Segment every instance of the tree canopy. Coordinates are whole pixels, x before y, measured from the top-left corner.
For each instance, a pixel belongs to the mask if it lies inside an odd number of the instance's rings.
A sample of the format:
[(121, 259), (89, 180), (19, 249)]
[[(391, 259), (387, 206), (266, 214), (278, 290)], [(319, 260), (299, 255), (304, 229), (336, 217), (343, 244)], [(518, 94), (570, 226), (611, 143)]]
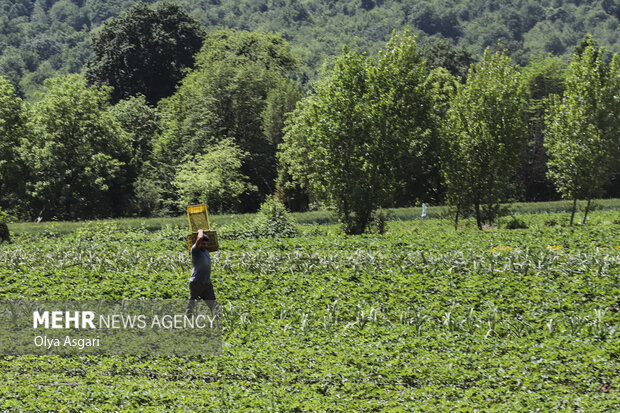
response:
[[(258, 191), (245, 193), (244, 206), (250, 210), (256, 210), (267, 195), (275, 192), (277, 146), (282, 132), (274, 129), (274, 122), (282, 123), (285, 113), (292, 111), (301, 94), (298, 87), (291, 79), (289, 70), (294, 68), (288, 43), (277, 35), (226, 30), (211, 36), (197, 57), (196, 68), (185, 78), (175, 94), (161, 103), (164, 128), (161, 138), (155, 142), (155, 156), (162, 167), (161, 172), (168, 175), (161, 180), (169, 182), (174, 169), (185, 155), (196, 155), (208, 153), (213, 145), (229, 137), (249, 156), (243, 158), (241, 171)], [(166, 198), (171, 199), (178, 196), (171, 187)]]
[(109, 193), (125, 178), (125, 160), (130, 149), (128, 136), (109, 112), (110, 87), (88, 87), (84, 78), (75, 74), (48, 80), (46, 84), (49, 90), (45, 97), (34, 105), (30, 115), (33, 131), (29, 141), (23, 143), (23, 155), (32, 171), (33, 178), (28, 187), (35, 213), (46, 219), (53, 217), (68, 219), (119, 215), (123, 212), (115, 209), (123, 203)]
[(365, 231), (373, 212), (378, 207), (410, 202), (432, 195), (436, 161), (438, 155), (433, 112), (433, 101), (427, 81), (428, 69), (418, 50), (416, 41), (407, 33), (395, 34), (376, 60), (358, 51), (345, 49), (324, 80), (316, 86), (316, 93), (302, 101), (290, 119), (282, 148), (281, 161), (293, 178), (306, 186), (315, 196), (334, 205), (347, 232), (358, 233)]
[(519, 71), (513, 65), (510, 58), (500, 52), (492, 53), (487, 49), (482, 62), (471, 67), (465, 84), (460, 85), (447, 113), (445, 128), (446, 149), (444, 151), (443, 168), (448, 194), (448, 200), (456, 209), (456, 216), (469, 212), (472, 207), (479, 229), (485, 223), (493, 223), (497, 216), (499, 203), (510, 199), (510, 191), (513, 187), (520, 154), (523, 146), (526, 132), (525, 123), (525, 97)]
[(605, 49), (596, 45), (591, 37), (587, 37), (581, 47), (577, 49), (569, 66), (566, 81), (566, 89), (561, 97), (555, 97), (546, 117), (545, 146), (549, 154), (549, 176), (562, 195), (574, 200), (570, 223), (573, 223), (577, 198), (581, 197), (588, 200), (583, 222), (585, 223), (590, 202), (593, 197), (601, 195), (605, 184), (610, 182), (614, 168), (618, 166), (620, 154), (620, 83), (618, 54), (614, 56), (610, 64), (605, 64)]
[[(437, 0), (419, 1), (413, 6), (394, 1), (292, 2), (245, 2), (243, 8), (228, 1), (209, 2), (207, 14), (200, 14), (207, 3), (138, 5), (116, 17), (114, 10), (124, 10), (134, 2), (17, 1), (7, 9), (0, 0), (0, 8), (11, 16), (0, 32), (0, 87), (0, 206), (11, 214), (22, 210), (25, 217), (87, 218), (180, 213), (183, 203), (208, 199), (216, 210), (255, 211), (266, 197), (272, 195), (296, 210), (327, 203), (335, 207), (348, 233), (363, 232), (377, 208), (451, 202), (458, 216), (475, 213), (479, 227), (494, 220), (501, 201), (557, 199), (559, 191), (572, 199), (618, 193), (618, 163), (618, 142), (609, 137), (618, 129), (617, 59), (575, 37), (584, 27), (609, 28), (617, 21), (612, 1), (597, 11), (584, 2), (497, 2), (470, 0), (456, 4)], [(273, 28), (283, 32), (213, 29), (213, 23), (231, 20), (235, 26)], [(90, 53), (89, 34), (101, 55), (92, 55), (87, 71), (90, 83), (82, 75), (57, 75), (82, 70)], [(579, 188), (566, 192), (568, 166), (578, 171)], [(577, 43), (569, 71), (563, 58), (543, 52), (563, 53)], [(389, 22), (394, 28), (415, 24), (410, 31), (396, 31), (387, 43)], [(601, 35), (599, 42), (613, 48), (617, 39)], [(217, 162), (227, 167), (224, 176), (212, 175)], [(193, 39), (203, 46), (195, 56), (188, 50)], [(585, 147), (586, 161), (570, 156)], [(483, 46), (489, 46), (480, 64), (476, 55)], [(46, 27), (57, 36), (38, 35)], [(188, 15), (200, 16), (204, 29)], [(609, 148), (605, 156), (594, 155), (603, 147)], [(590, 177), (593, 168), (600, 168), (598, 177)], [(270, 15), (275, 20), (259, 24)]]
[[(281, 1), (247, 0), (241, 2), (230, 0), (204, 1), (179, 0), (175, 2), (210, 32), (223, 27), (250, 31), (277, 32), (283, 35), (300, 61), (300, 80), (305, 87), (318, 76), (321, 65), (327, 58), (338, 55), (343, 44), (353, 47), (357, 46), (371, 55), (376, 54), (389, 39), (392, 29), (411, 29), (419, 38), (421, 43), (442, 39), (478, 58), (487, 46), (495, 47), (499, 37), (516, 63), (525, 64), (530, 56), (549, 53), (569, 59), (573, 48), (586, 33), (591, 33), (612, 53), (620, 53), (618, 0), (577, 1), (573, 0), (517, 0), (506, 2), (487, 0), (463, 0), (458, 2), (442, 0), (423, 0), (404, 2), (399, 0)], [(107, 19), (117, 17), (135, 5), (154, 1), (123, 0), (119, 1), (90, 0), (73, 2), (66, 0), (0, 0), (0, 74), (10, 78), (19, 96), (33, 98), (42, 87), (44, 79), (64, 73), (80, 72), (88, 58), (93, 54), (90, 38)]]
[(224, 139), (211, 147), (207, 152), (201, 155), (185, 157), (181, 163), (176, 174), (174, 184), (177, 188), (179, 195), (179, 203), (182, 209), (188, 205), (199, 203), (205, 203), (215, 212), (231, 211), (237, 208), (241, 198), (244, 193), (257, 191), (256, 187), (248, 182), (246, 177), (241, 172), (242, 159), (247, 156), (231, 139)]
[(112, 96), (113, 102), (139, 94), (144, 95), (149, 103), (156, 104), (159, 100), (172, 94), (178, 82), (183, 78), (185, 69), (193, 67), (195, 54), (200, 50), (204, 36), (204, 31), (200, 24), (188, 15), (180, 6), (169, 3), (160, 3), (153, 8), (139, 3), (119, 16), (106, 21), (103, 26), (94, 33), (92, 43), (93, 53), (88, 61), (86, 69), (86, 78), (93, 84), (113, 86)]
[(23, 203), (27, 170), (24, 160), (20, 156), (19, 148), (29, 137), (26, 111), (22, 102), (16, 95), (15, 89), (6, 78), (0, 77), (0, 192), (2, 196), (0, 200), (0, 209), (9, 207), (14, 210)]

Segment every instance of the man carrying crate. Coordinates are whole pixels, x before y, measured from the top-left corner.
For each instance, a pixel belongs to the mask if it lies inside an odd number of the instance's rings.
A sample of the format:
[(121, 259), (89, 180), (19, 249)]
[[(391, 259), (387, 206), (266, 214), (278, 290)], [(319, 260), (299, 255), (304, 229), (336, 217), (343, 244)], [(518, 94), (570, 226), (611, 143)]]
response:
[(210, 276), (211, 276), (211, 261), (210, 254), (208, 250), (208, 235), (204, 234), (204, 230), (200, 229), (195, 243), (191, 248), (191, 255), (193, 268), (189, 283), (190, 296), (186, 311), (187, 316), (193, 315), (193, 310), (196, 300), (203, 299), (209, 307), (214, 316), (218, 317), (218, 306)]

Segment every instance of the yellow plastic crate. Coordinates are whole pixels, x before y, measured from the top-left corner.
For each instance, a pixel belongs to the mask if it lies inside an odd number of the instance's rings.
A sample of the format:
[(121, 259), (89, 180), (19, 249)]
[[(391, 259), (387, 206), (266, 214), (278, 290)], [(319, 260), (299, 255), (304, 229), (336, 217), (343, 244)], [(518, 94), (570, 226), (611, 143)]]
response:
[(189, 252), (195, 243), (198, 234), (198, 230), (202, 229), (209, 238), (207, 250), (211, 252), (219, 250), (217, 235), (216, 231), (210, 231), (210, 224), (208, 216), (208, 212), (205, 204), (201, 204), (199, 205), (192, 205), (187, 208), (188, 221), (191, 233), (186, 237), (186, 241)]
[(188, 206), (187, 211), (189, 227), (190, 227), (190, 232), (197, 233), (199, 229), (210, 230), (210, 226), (207, 209), (205, 204), (198, 205)]
[[(219, 247), (216, 231), (203, 231), (209, 238), (207, 245), (207, 250), (211, 252), (218, 251)], [(186, 243), (188, 248), (188, 252), (191, 252), (191, 248), (195, 243), (197, 238), (198, 232), (189, 234), (186, 238)]]

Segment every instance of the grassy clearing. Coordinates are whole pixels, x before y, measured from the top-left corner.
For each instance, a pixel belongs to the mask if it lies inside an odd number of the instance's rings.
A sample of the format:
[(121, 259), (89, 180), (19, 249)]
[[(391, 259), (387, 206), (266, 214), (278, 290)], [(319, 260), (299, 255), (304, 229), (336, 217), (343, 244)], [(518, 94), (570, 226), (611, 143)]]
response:
[[(187, 225), (187, 219), (185, 215), (178, 217), (150, 218), (130, 218), (89, 221), (65, 222), (42, 222), (38, 224), (26, 222), (9, 224), (9, 228), (12, 234), (52, 232), (62, 234), (70, 233), (87, 224), (98, 223), (110, 223), (122, 229), (139, 228), (144, 228), (150, 231), (156, 231), (167, 226), (182, 227)], [(553, 202), (527, 203), (517, 203), (511, 204), (511, 209), (514, 215), (535, 214), (543, 214), (569, 212), (572, 206), (571, 201), (555, 201)], [(300, 213), (293, 213), (292, 215), (297, 223), (302, 225), (331, 224), (337, 223), (337, 219), (334, 213), (327, 211), (311, 211)], [(250, 222), (254, 218), (254, 214), (225, 214), (221, 215), (211, 215), (210, 220), (215, 227), (223, 227)], [(388, 220), (401, 220), (405, 221), (421, 219), (421, 207), (387, 209)], [(620, 210), (620, 199), (606, 199), (592, 201), (593, 210)], [(428, 206), (426, 219), (444, 218), (448, 212), (447, 206)], [(581, 211), (585, 206), (585, 202), (580, 202), (579, 207)], [(466, 226), (468, 221), (463, 220)]]

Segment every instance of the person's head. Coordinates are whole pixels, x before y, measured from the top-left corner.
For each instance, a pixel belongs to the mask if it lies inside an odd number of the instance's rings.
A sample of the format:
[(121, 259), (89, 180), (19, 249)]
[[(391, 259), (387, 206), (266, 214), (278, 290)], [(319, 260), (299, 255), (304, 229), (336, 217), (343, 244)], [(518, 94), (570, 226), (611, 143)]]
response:
[(199, 246), (202, 251), (203, 251), (207, 250), (209, 237), (208, 236), (207, 234), (204, 234)]

